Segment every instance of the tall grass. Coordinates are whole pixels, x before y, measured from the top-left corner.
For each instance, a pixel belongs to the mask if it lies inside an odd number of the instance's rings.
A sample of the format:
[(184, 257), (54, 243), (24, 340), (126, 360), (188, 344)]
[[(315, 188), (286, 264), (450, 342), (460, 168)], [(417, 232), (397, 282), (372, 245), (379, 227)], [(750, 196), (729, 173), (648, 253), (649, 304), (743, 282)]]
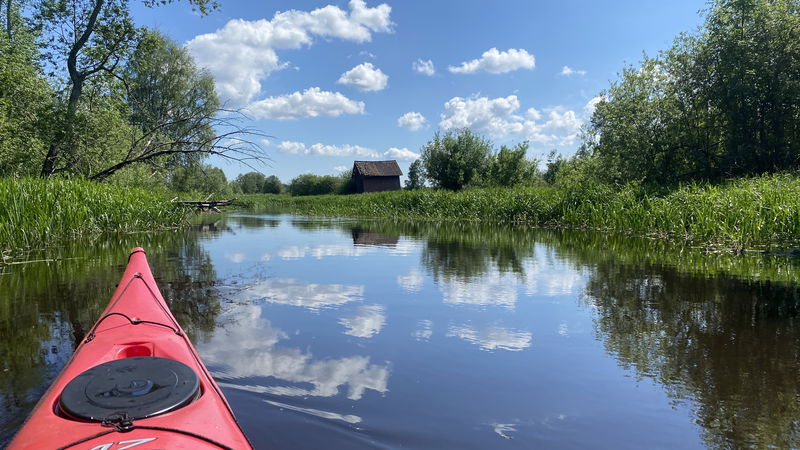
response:
[(289, 197), (285, 196), (246, 196), (239, 200), (243, 206), (272, 208), (310, 215), (485, 221), (499, 223), (526, 223), (530, 225), (611, 230), (741, 248), (789, 242), (796, 243), (800, 238), (800, 177), (793, 175), (770, 175), (736, 180), (719, 185), (701, 184), (686, 185), (665, 193), (653, 193), (638, 186), (619, 188), (595, 184), (583, 186), (470, 189), (459, 192), (432, 190), (405, 191), (344, 196)]
[(41, 246), (63, 238), (105, 232), (142, 231), (160, 228), (173, 227), (185, 222), (187, 213), (180, 205), (170, 203), (167, 194), (144, 189), (130, 188), (122, 189), (116, 186), (74, 179), (54, 179), (46, 180), (33, 178), (7, 179), (0, 179), (0, 248), (20, 248)]

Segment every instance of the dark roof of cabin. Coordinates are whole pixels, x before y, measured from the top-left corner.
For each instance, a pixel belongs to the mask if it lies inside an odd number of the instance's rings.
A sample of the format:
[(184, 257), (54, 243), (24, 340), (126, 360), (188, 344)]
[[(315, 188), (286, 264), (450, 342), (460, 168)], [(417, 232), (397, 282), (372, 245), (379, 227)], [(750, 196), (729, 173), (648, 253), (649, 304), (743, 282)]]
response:
[(396, 160), (389, 160), (387, 161), (355, 161), (354, 164), (360, 174), (364, 176), (401, 176), (402, 172), (397, 163)]

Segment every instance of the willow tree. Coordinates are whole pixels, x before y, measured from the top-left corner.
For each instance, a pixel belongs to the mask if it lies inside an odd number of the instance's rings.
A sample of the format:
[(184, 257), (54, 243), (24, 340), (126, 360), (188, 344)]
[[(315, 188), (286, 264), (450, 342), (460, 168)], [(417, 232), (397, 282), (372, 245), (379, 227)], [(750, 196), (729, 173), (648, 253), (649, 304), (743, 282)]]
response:
[[(54, 75), (65, 74), (63, 78), (66, 98), (58, 118), (55, 135), (50, 145), (41, 170), (41, 176), (47, 177), (57, 172), (69, 170), (78, 161), (79, 151), (76, 145), (76, 119), (87, 82), (102, 75), (118, 77), (124, 62), (137, 42), (137, 30), (130, 16), (129, 7), (130, 0), (39, 0), (35, 6), (34, 20), (42, 30), (42, 45), (50, 66), (57, 69)], [(203, 15), (219, 6), (214, 0), (187, 0), (190, 5)], [(172, 3), (172, 0), (145, 0), (144, 5), (151, 6)]]

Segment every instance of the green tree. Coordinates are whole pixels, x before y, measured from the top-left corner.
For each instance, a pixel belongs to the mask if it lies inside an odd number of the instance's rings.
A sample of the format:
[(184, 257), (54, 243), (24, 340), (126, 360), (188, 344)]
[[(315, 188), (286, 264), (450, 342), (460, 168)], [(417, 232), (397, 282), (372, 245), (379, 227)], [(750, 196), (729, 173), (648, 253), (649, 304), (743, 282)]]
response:
[(535, 180), (538, 174), (538, 160), (528, 160), (526, 156), (529, 145), (527, 141), (518, 144), (512, 148), (502, 146), (498, 153), (490, 155), (488, 166), (484, 178), (484, 184), (491, 185), (508, 187), (526, 183), (530, 183)]
[(456, 131), (448, 131), (443, 136), (437, 132), (432, 140), (423, 147), (421, 159), (427, 178), (437, 187), (453, 190), (458, 190), (466, 186), (480, 174), (485, 171), (491, 151), (491, 145), (489, 141), (467, 129), (463, 129)]
[(230, 195), (232, 192), (224, 172), (219, 168), (204, 164), (198, 163), (187, 166), (180, 166), (173, 170), (169, 178), (169, 187), (179, 192), (198, 192), (210, 194)]
[[(76, 144), (76, 121), (87, 84), (98, 78), (109, 77), (118, 78), (124, 62), (136, 43), (137, 32), (129, 13), (129, 0), (39, 0), (35, 8), (34, 20), (42, 31), (42, 42), (49, 65), (65, 75), (68, 94), (55, 126), (55, 133), (42, 167), (41, 176), (49, 176), (57, 172), (71, 170), (80, 155), (80, 149)], [(187, 0), (193, 7), (204, 14), (218, 5), (212, 0)], [(144, 0), (146, 6), (170, 3), (173, 0)]]
[(239, 175), (234, 182), (240, 186), (242, 193), (247, 194), (253, 194), (262, 192), (266, 177), (262, 174), (258, 172), (250, 172)]
[(341, 178), (331, 175), (321, 176), (313, 174), (302, 174), (292, 180), (289, 185), (288, 190), (292, 196), (320, 195), (333, 194), (338, 193), (341, 185)]
[(32, 36), (27, 29), (18, 28), (12, 41), (6, 33), (0, 33), (0, 88), (0, 176), (36, 175), (38, 171), (35, 165), (42, 165), (50, 135), (49, 122), (53, 115), (52, 100), (54, 93), (36, 62), (37, 53)]
[(712, 2), (704, 24), (698, 32), (679, 36), (672, 47), (655, 58), (645, 58), (641, 65), (624, 69), (619, 80), (605, 92), (606, 100), (597, 105), (585, 143), (591, 155), (598, 156), (600, 175), (608, 181), (623, 182), (642, 180), (647, 183), (661, 184), (700, 179), (712, 180), (729, 177), (793, 169), (800, 165), (800, 21), (800, 0), (717, 0)]
[(424, 187), (425, 177), (421, 159), (417, 159), (411, 163), (408, 170), (407, 178), (405, 182), (405, 189), (410, 190), (414, 190)]
[(275, 175), (271, 175), (265, 179), (264, 183), (263, 183), (261, 192), (269, 194), (281, 194), (283, 190), (283, 185), (279, 178)]

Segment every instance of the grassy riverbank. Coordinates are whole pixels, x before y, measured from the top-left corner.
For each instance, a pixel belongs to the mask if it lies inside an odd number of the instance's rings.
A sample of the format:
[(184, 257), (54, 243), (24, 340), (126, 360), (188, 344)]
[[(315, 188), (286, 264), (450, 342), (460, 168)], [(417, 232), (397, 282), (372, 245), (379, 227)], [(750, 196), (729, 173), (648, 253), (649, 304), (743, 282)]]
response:
[(800, 236), (800, 175), (772, 175), (730, 181), (721, 185), (699, 184), (687, 185), (665, 193), (656, 193), (634, 186), (617, 189), (599, 184), (571, 187), (539, 187), (498, 189), (471, 189), (458, 192), (434, 190), (403, 191), (362, 195), (293, 197), (268, 195), (243, 196), (239, 202), (246, 207), (275, 208), (308, 215), (485, 221), (497, 223), (524, 223), (537, 226), (584, 228), (611, 230), (741, 248), (797, 241)]
[(166, 191), (161, 193), (143, 189), (127, 188), (81, 180), (22, 178), (0, 178), (0, 249), (36, 247), (64, 238), (106, 232), (143, 231), (176, 226), (185, 222), (187, 214), (185, 209), (170, 202)]

